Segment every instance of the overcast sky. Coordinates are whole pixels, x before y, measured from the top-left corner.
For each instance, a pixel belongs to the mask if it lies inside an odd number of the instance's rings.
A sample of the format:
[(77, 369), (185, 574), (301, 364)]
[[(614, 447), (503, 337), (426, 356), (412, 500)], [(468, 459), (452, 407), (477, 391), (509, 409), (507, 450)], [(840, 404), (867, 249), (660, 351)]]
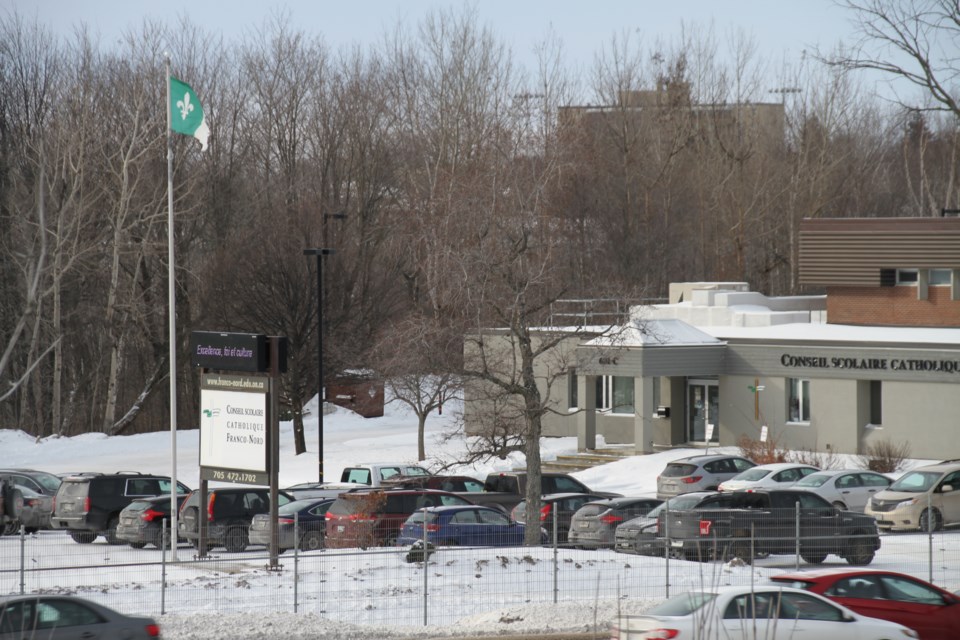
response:
[[(756, 43), (758, 57), (769, 65), (769, 77), (787, 77), (804, 52), (833, 50), (839, 43), (849, 47), (857, 40), (850, 14), (831, 0), (776, 1), (764, 0), (608, 0), (484, 0), (472, 2), (461, 0), (255, 0), (0, 0), (0, 5), (15, 9), (27, 18), (36, 16), (43, 25), (66, 36), (82, 21), (102, 36), (104, 44), (117, 39), (124, 31), (138, 26), (146, 18), (171, 22), (184, 15), (204, 29), (234, 42), (263, 26), (270, 17), (285, 11), (294, 26), (321, 37), (333, 51), (355, 44), (365, 48), (380, 42), (385, 31), (399, 24), (415, 25), (428, 11), (475, 8), (481, 22), (491, 27), (495, 34), (511, 48), (519, 64), (534, 69), (533, 47), (552, 31), (564, 43), (568, 68), (590, 69), (596, 53), (610, 43), (612, 35), (628, 32), (646, 49), (659, 41), (676, 42), (684, 29), (702, 33), (711, 28), (723, 55), (734, 35), (745, 35)], [(882, 93), (888, 92), (873, 77), (869, 83)]]

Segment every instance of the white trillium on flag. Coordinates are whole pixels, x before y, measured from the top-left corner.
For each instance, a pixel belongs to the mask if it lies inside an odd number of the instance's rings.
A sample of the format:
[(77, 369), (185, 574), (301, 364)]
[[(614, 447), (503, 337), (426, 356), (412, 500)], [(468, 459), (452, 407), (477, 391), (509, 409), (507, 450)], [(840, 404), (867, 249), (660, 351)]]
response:
[(206, 149), (210, 132), (200, 103), (195, 93), (190, 86), (170, 75), (170, 95), (171, 129), (175, 132), (195, 137), (200, 143), (202, 151)]

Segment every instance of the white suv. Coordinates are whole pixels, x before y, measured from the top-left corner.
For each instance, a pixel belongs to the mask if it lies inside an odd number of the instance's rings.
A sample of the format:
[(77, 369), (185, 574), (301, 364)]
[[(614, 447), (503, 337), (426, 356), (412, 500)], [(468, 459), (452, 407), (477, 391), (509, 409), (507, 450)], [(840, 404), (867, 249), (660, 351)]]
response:
[(716, 491), (721, 483), (756, 465), (751, 461), (740, 456), (721, 454), (707, 454), (687, 457), (670, 462), (657, 478), (657, 499), (667, 499), (676, 495), (698, 491)]

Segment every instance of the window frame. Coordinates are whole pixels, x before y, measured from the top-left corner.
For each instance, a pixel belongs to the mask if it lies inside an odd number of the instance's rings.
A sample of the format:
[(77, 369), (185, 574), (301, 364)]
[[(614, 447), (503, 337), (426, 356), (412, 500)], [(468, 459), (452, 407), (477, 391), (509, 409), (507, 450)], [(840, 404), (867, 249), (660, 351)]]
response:
[(897, 268), (895, 271), (895, 286), (917, 286), (920, 280), (919, 269), (913, 268)]
[(811, 421), (811, 405), (810, 378), (795, 378), (791, 377), (786, 379), (787, 401), (787, 423), (796, 424), (809, 424)]

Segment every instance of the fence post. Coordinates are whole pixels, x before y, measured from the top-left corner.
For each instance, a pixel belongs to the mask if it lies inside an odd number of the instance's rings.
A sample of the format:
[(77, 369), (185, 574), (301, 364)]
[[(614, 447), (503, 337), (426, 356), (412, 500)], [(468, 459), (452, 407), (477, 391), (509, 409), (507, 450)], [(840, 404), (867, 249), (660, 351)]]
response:
[[(293, 577), (294, 583), (293, 587), (294, 607), (294, 613), (298, 613), (298, 592), (299, 546), (300, 542), (299, 527), (299, 512), (294, 512), (294, 533), (293, 542), (294, 564)], [(279, 537), (279, 522), (274, 524), (276, 534)], [(277, 548), (279, 549), (279, 538), (277, 543)]]
[(427, 512), (424, 511), (422, 522), (423, 580), (423, 623), (425, 627), (428, 623), (428, 573), (429, 551), (427, 537)]
[(20, 595), (25, 594), (25, 529), (21, 522), (20, 533)]
[(553, 600), (554, 604), (558, 603), (558, 570), (559, 566), (558, 561), (558, 519), (557, 514), (560, 501), (557, 501), (552, 510), (553, 534), (553, 554), (554, 558), (553, 569)]
[(928, 527), (928, 582), (933, 583), (933, 530), (934, 518), (932, 504), (932, 491), (927, 491), (927, 497)]
[(166, 551), (168, 540), (172, 550), (175, 543), (172, 535), (168, 535), (168, 528), (172, 523), (171, 519), (163, 518), (161, 522), (160, 544), (161, 548), (161, 615), (165, 615), (166, 569)]
[(800, 506), (799, 502), (795, 502), (795, 570), (799, 570), (800, 558)]
[(669, 501), (664, 508), (664, 537), (663, 535), (664, 545), (665, 573), (665, 598), (670, 598), (670, 560), (671, 542), (669, 530), (670, 513), (669, 506)]

